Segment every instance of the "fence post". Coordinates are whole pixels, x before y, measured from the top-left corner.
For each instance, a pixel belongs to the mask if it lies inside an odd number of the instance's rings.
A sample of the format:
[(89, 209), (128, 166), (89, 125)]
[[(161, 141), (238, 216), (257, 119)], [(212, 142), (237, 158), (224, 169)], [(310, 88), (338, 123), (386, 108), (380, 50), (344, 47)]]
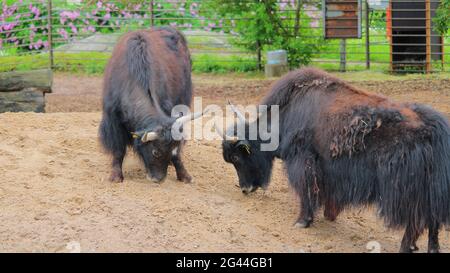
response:
[(339, 71), (341, 72), (345, 72), (346, 70), (346, 39), (341, 39), (340, 46), (340, 66)]
[(153, 27), (154, 25), (154, 0), (151, 0), (150, 3), (150, 27)]
[(365, 20), (366, 24), (365, 29), (366, 39), (365, 43), (366, 51), (366, 69), (369, 70), (370, 68), (370, 29), (369, 10), (369, 5), (368, 0), (366, 0), (365, 3)]
[(53, 46), (52, 45), (52, 0), (47, 0), (47, 14), (48, 30), (47, 28), (48, 34), (48, 41), (49, 59), (49, 69), (52, 70), (54, 66)]
[(430, 0), (425, 0), (425, 10), (426, 16), (425, 14), (426, 26), (426, 73), (430, 73), (432, 69), (431, 62), (431, 13), (431, 4)]

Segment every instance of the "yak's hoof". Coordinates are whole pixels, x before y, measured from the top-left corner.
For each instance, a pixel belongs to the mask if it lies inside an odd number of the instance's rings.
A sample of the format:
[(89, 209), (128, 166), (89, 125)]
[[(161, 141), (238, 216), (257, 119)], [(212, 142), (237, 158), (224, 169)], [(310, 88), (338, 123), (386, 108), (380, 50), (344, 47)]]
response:
[(428, 253), (440, 253), (440, 252), (439, 248), (431, 248), (433, 249), (428, 249)]
[(419, 249), (416, 245), (412, 245), (409, 247), (402, 247), (399, 252), (402, 253), (414, 253), (414, 252), (419, 250)]
[(178, 180), (185, 183), (192, 183), (192, 179), (193, 180), (191, 176), (189, 174), (185, 174), (181, 176), (178, 176), (177, 179)]
[(122, 183), (124, 179), (123, 175), (122, 174), (114, 173), (110, 176), (110, 179), (108, 179), (112, 182), (117, 183)]
[(297, 221), (294, 226), (294, 227), (299, 228), (306, 228), (310, 227), (310, 226), (312, 222), (312, 220), (307, 220), (303, 219), (298, 221)]
[(400, 253), (413, 253), (413, 250), (409, 248), (401, 248), (399, 252)]

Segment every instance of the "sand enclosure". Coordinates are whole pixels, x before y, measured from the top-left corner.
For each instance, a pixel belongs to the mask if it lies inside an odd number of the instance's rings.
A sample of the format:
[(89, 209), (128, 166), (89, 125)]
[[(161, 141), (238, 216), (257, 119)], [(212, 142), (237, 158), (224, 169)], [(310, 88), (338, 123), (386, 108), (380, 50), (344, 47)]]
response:
[[(298, 213), (298, 200), (289, 187), (281, 164), (277, 160), (270, 188), (265, 192), (260, 191), (245, 197), (237, 187), (237, 177), (233, 167), (222, 160), (220, 141), (190, 141), (185, 150), (185, 165), (195, 181), (190, 185), (176, 181), (174, 169), (170, 168), (167, 180), (161, 185), (146, 181), (143, 166), (132, 153), (128, 154), (124, 167), (125, 182), (119, 185), (108, 182), (110, 158), (102, 153), (97, 138), (100, 110), (101, 78), (69, 75), (56, 75), (54, 93), (47, 96), (47, 114), (21, 113), (0, 113), (0, 251), (53, 252), (68, 252), (79, 246), (82, 252), (124, 251), (129, 252), (203, 251), (286, 252), (368, 252), (371, 246), (380, 247), (381, 252), (397, 252), (403, 232), (387, 230), (375, 215), (375, 210), (362, 208), (347, 210), (334, 222), (325, 221), (320, 212), (312, 228), (300, 230), (293, 227)], [(414, 101), (427, 103), (450, 116), (450, 80), (419, 80), (358, 82), (354, 83), (371, 91), (384, 93), (400, 101)], [(194, 77), (196, 95), (202, 96), (205, 103), (224, 104), (227, 97), (237, 104), (257, 103), (273, 80), (266, 80), (219, 77), (211, 75)], [(443, 252), (450, 252), (450, 233), (442, 230), (440, 238)], [(419, 241), (420, 251), (426, 251), (426, 234)]]

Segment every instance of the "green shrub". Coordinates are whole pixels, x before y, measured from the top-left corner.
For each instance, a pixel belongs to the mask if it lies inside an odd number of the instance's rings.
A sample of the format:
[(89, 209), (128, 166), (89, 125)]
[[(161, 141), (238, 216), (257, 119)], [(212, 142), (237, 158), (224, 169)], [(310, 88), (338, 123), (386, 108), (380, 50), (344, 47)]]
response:
[(437, 10), (436, 11), (436, 15), (434, 19), (433, 17), (433, 21), (435, 25), (434, 29), (439, 33), (442, 35), (446, 35), (449, 29), (450, 23), (450, 0), (441, 0), (440, 4)]

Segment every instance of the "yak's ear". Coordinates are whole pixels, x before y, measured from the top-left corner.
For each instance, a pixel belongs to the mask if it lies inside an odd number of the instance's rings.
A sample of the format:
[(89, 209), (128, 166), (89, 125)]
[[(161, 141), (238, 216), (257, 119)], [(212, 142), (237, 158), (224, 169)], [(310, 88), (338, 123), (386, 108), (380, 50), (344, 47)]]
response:
[(144, 132), (144, 133), (141, 138), (141, 141), (144, 143), (156, 140), (159, 136), (158, 133), (154, 132)]

